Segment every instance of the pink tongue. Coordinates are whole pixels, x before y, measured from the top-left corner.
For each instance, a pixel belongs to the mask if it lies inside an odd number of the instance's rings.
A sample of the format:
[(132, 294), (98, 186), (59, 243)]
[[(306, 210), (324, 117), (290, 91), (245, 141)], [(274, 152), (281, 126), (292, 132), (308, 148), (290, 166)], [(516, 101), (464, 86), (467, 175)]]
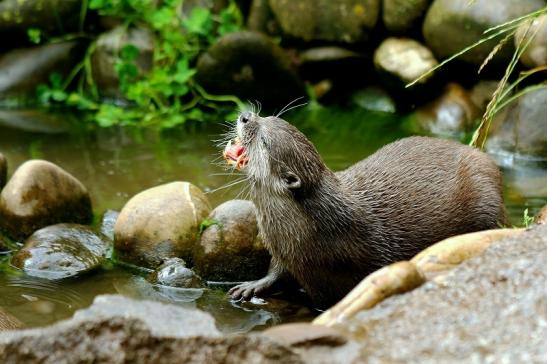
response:
[(240, 145), (236, 145), (232, 144), (233, 145), (227, 145), (225, 151), (225, 155), (234, 160), (237, 160), (245, 151), (245, 150), (244, 146)]

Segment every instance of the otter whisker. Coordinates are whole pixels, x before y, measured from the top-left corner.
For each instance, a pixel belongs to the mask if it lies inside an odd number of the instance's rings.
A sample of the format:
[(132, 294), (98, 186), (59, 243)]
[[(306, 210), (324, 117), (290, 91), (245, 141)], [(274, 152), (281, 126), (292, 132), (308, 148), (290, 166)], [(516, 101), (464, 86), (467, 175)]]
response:
[(291, 107), (285, 110), (281, 113), (276, 116), (278, 117), (290, 111), (299, 107), (305, 106), (309, 103), (306, 102), (304, 103), (302, 103)]
[(290, 102), (284, 107), (275, 115), (275, 117), (279, 117), (285, 112), (288, 107), (292, 105), (296, 102), (304, 98), (304, 96), (302, 96), (295, 99)]
[(245, 178), (242, 178), (232, 182), (230, 182), (217, 188), (206, 192), (208, 194), (216, 192), (220, 190), (232, 187), (247, 180), (247, 177), (243, 177)]

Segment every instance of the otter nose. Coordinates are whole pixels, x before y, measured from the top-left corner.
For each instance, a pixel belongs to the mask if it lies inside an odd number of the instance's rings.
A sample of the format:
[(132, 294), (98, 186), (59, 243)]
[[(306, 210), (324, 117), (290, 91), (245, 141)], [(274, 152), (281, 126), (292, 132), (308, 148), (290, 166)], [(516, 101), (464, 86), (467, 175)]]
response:
[(239, 121), (244, 124), (246, 124), (252, 117), (252, 113), (250, 112), (244, 112), (240, 114)]

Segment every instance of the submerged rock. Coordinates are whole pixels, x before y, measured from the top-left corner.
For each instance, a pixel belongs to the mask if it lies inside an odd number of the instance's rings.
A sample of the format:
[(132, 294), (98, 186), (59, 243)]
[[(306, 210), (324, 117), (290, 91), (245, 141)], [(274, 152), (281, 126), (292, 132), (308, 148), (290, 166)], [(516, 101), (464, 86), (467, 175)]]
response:
[(396, 112), (396, 107), (395, 102), (387, 92), (383, 89), (379, 87), (374, 86), (370, 86), (357, 91), (353, 94), (351, 98), (353, 103), (363, 109), (373, 111), (381, 112), (392, 113)]
[(200, 189), (188, 182), (173, 182), (148, 189), (139, 193), (129, 200), (120, 213), (116, 222), (114, 230), (116, 255), (121, 260), (129, 263), (150, 268), (157, 268), (166, 258), (181, 257), (187, 261), (192, 262), (192, 252), (198, 238), (200, 222), (210, 213), (210, 206), (207, 198)]
[(0, 331), (9, 330), (13, 330), (20, 329), (24, 327), (24, 324), (18, 319), (7, 312), (1, 307), (0, 308)]
[(212, 211), (205, 221), (209, 226), (203, 230), (199, 244), (196, 248), (194, 256), (196, 271), (205, 279), (213, 281), (240, 281), (258, 279), (266, 274), (269, 266), (270, 256), (267, 250), (258, 237), (258, 229), (255, 206), (252, 202), (243, 200), (231, 200), (220, 205)]
[(91, 201), (88, 191), (80, 181), (53, 163), (41, 160), (31, 160), (21, 165), (15, 172), (0, 194), (0, 227), (7, 231), (13, 238), (20, 239), (25, 238), (41, 227), (63, 222), (85, 224), (91, 221), (92, 215)]
[(118, 211), (112, 210), (106, 210), (101, 219), (100, 227), (100, 231), (101, 233), (112, 241), (114, 240), (114, 228), (118, 217), (120, 213)]
[(192, 270), (186, 267), (186, 263), (181, 258), (168, 258), (163, 264), (159, 266), (157, 270), (150, 275), (149, 280), (151, 283), (165, 286), (183, 288), (198, 288), (202, 286), (201, 278), (195, 274)]
[(27, 239), (24, 246), (12, 259), (12, 264), (21, 269), (28, 275), (48, 279), (59, 279), (72, 277), (87, 272), (100, 266), (109, 254), (110, 246), (103, 237), (98, 235), (90, 227), (74, 224), (57, 224), (38, 230)]
[[(531, 22), (527, 22), (520, 25), (514, 38), (516, 48), (521, 41), (524, 43), (531, 37), (533, 37), (530, 43), (521, 56), (520, 61), (526, 66), (530, 68), (543, 66), (547, 65), (547, 14), (538, 17)], [(525, 41), (523, 38), (526, 36)]]
[[(423, 26), (423, 33), (427, 44), (439, 59), (443, 59), (449, 57), (483, 38), (485, 30), (509, 21), (546, 6), (544, 0), (497, 0), (494, 7), (491, 0), (476, 0), (471, 2), (467, 0), (434, 0), (427, 13)], [(472, 64), (480, 65), (500, 40), (497, 38), (472, 49), (458, 58)], [(513, 52), (513, 47), (509, 44), (502, 48), (496, 55), (492, 61), (505, 64), (510, 60)]]
[(377, 24), (380, 8), (380, 0), (340, 0), (336, 1), (326, 0), (270, 0), (269, 4), (278, 21), (283, 32), (288, 36), (308, 41), (315, 41), (313, 40), (351, 43), (365, 41), (369, 38), (371, 31)]
[(7, 175), (8, 167), (7, 160), (4, 155), (0, 152), (0, 192), (5, 185), (7, 181)]
[(542, 89), (530, 92), (520, 97), (509, 106), (493, 123), (493, 129), (487, 141), (487, 150), (494, 152), (503, 151), (541, 159), (543, 160), (547, 159), (547, 130), (546, 126), (547, 104), (547, 89)]
[(234, 94), (242, 99), (257, 100), (269, 107), (278, 107), (306, 94), (303, 85), (292, 68), (287, 54), (267, 36), (259, 33), (251, 32), (237, 32), (228, 34), (222, 37), (201, 56), (198, 61), (196, 79), (209, 92), (217, 94)]
[(401, 33), (411, 30), (418, 25), (420, 21), (425, 14), (431, 0), (383, 0), (382, 15), (383, 21), (386, 28), (387, 29), (392, 32)]

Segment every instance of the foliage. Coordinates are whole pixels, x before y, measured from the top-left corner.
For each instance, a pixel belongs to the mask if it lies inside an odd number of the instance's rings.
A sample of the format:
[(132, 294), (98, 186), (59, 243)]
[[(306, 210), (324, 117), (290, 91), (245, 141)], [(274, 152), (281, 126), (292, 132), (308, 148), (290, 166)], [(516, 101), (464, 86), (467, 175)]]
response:
[(529, 212), (528, 209), (525, 209), (523, 213), (523, 215), (522, 226), (526, 228), (533, 224), (534, 220), (535, 220), (533, 216), (529, 216)]
[(214, 219), (207, 218), (203, 220), (199, 226), (199, 234), (201, 235), (207, 228), (211, 226), (216, 225), (222, 226), (222, 225), (218, 220)]
[(522, 55), (531, 42), (537, 32), (531, 30), (532, 21), (547, 13), (547, 7), (544, 8), (494, 27), (487, 29), (484, 33), (484, 37), (450, 57), (423, 74), (415, 80), (405, 86), (410, 87), (443, 66), (470, 50), (490, 40), (502, 38), (485, 59), (478, 71), (480, 73), (485, 66), (509, 40), (513, 39), (519, 27), (524, 24), (528, 24), (528, 28), (521, 40), (518, 40), (513, 56), (506, 68), (504, 76), (500, 80), (491, 100), (488, 105), (480, 123), (473, 136), (470, 144), (483, 150), (491, 124), (496, 114), (513, 101), (519, 97), (529, 92), (547, 87), (547, 83), (542, 83), (526, 87), (521, 90), (514, 92), (523, 81), (533, 74), (547, 70), (547, 66), (539, 67), (526, 71), (520, 73), (513, 82), (509, 82)]
[[(156, 125), (167, 128), (181, 124), (188, 120), (204, 121), (209, 118), (225, 111), (222, 107), (222, 102), (234, 102), (241, 107), (241, 103), (235, 96), (213, 96), (205, 92), (194, 80), (196, 59), (200, 52), (226, 33), (240, 29), (242, 20), (239, 10), (233, 1), (218, 14), (214, 14), (207, 8), (193, 7), (189, 14), (183, 14), (183, 0), (89, 0), (87, 7), (102, 16), (118, 17), (123, 13), (123, 26), (126, 30), (134, 26), (145, 27), (152, 31), (154, 38), (153, 68), (145, 74), (136, 64), (139, 54), (138, 48), (130, 43), (119, 50), (115, 67), (119, 79), (120, 91), (131, 107), (122, 108), (119, 104), (105, 103), (100, 99), (92, 76), (90, 59), (95, 49), (95, 43), (92, 42), (83, 61), (64, 79), (57, 74), (51, 75), (49, 84), (40, 86), (37, 91), (39, 101), (46, 106), (59, 105), (94, 112), (96, 123), (105, 127), (116, 125), (138, 124), (143, 126)], [(39, 40), (40, 34), (29, 29), (28, 34), (31, 40)]]

